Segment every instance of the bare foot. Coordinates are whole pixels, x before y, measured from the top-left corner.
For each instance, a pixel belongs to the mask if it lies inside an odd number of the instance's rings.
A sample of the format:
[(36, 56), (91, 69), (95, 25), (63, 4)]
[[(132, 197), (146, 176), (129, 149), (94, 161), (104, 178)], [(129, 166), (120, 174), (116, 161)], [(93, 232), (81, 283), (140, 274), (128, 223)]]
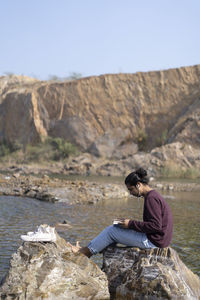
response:
[(81, 246), (80, 247), (80, 243), (81, 242), (77, 241), (75, 246), (68, 242), (67, 245), (71, 247), (72, 252), (76, 253), (79, 252), (80, 252)]
[(88, 247), (81, 247), (79, 243), (79, 241), (77, 241), (76, 244), (76, 246), (75, 246), (68, 242), (67, 245), (70, 246), (73, 253), (81, 253), (88, 257), (88, 258), (92, 256), (92, 254), (89, 249)]

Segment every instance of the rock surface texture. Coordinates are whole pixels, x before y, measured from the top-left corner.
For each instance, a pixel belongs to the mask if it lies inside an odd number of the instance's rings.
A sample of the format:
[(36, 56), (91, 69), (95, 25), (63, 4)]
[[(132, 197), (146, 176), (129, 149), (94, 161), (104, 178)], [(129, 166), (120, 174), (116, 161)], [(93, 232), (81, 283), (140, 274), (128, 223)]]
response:
[(12, 257), (10, 263), (10, 269), (0, 288), (0, 299), (36, 300), (41, 299), (61, 300), (66, 299), (111, 299), (108, 290), (108, 284), (106, 276), (99, 268), (99, 267), (85, 256), (81, 254), (74, 254), (67, 245), (65, 240), (57, 235), (57, 239), (56, 243), (46, 242), (25, 242)]
[(109, 288), (111, 295), (111, 299), (135, 299), (139, 300), (146, 299), (150, 300), (167, 299), (190, 300), (198, 300), (200, 296), (200, 278), (187, 268), (181, 260), (175, 250), (171, 248), (142, 250), (135, 248), (113, 247), (109, 247), (104, 251), (103, 258), (103, 269), (106, 273), (109, 281)]

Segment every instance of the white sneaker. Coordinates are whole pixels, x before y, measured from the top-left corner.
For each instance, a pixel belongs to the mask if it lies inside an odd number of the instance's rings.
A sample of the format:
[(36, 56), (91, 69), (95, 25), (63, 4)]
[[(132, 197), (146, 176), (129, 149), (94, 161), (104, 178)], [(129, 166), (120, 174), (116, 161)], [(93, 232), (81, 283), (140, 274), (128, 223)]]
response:
[(34, 232), (28, 232), (27, 235), (30, 236), (34, 234)]
[(47, 225), (40, 225), (37, 229), (37, 231), (33, 232), (28, 232), (27, 235), (21, 235), (21, 239), (25, 241), (30, 241), (37, 242), (42, 241), (51, 242), (49, 241), (55, 242), (56, 240), (55, 228), (53, 228)]

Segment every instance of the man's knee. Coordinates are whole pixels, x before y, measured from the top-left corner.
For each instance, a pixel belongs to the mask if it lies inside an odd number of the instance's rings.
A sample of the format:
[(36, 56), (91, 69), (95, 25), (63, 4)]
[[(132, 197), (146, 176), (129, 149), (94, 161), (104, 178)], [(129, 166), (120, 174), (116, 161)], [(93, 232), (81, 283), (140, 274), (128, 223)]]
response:
[(114, 226), (112, 225), (108, 225), (110, 226), (107, 226), (104, 230), (105, 233), (109, 235), (110, 234), (114, 231)]
[(113, 225), (109, 225), (111, 226), (106, 227), (106, 230), (107, 234), (111, 236), (112, 237), (116, 235), (119, 229), (119, 227)]

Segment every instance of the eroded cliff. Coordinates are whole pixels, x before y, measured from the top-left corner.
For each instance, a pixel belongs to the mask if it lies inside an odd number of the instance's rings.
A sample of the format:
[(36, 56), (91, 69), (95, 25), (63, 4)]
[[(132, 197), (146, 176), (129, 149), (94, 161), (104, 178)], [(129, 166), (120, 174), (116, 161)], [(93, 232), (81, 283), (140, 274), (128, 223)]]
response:
[(100, 144), (104, 143), (110, 147), (112, 136), (116, 136), (116, 132), (120, 132), (120, 145), (116, 142), (116, 147), (132, 143), (138, 144), (140, 136), (145, 140), (147, 149), (152, 149), (160, 143), (180, 141), (198, 147), (200, 146), (200, 87), (199, 83), (200, 75), (200, 65), (153, 72), (130, 74), (122, 74), (95, 76), (67, 82), (42, 82), (24, 77), (16, 79), (0, 77), (0, 140), (17, 141), (23, 144), (35, 143), (48, 135), (61, 137), (77, 145), (80, 149), (92, 152)]

